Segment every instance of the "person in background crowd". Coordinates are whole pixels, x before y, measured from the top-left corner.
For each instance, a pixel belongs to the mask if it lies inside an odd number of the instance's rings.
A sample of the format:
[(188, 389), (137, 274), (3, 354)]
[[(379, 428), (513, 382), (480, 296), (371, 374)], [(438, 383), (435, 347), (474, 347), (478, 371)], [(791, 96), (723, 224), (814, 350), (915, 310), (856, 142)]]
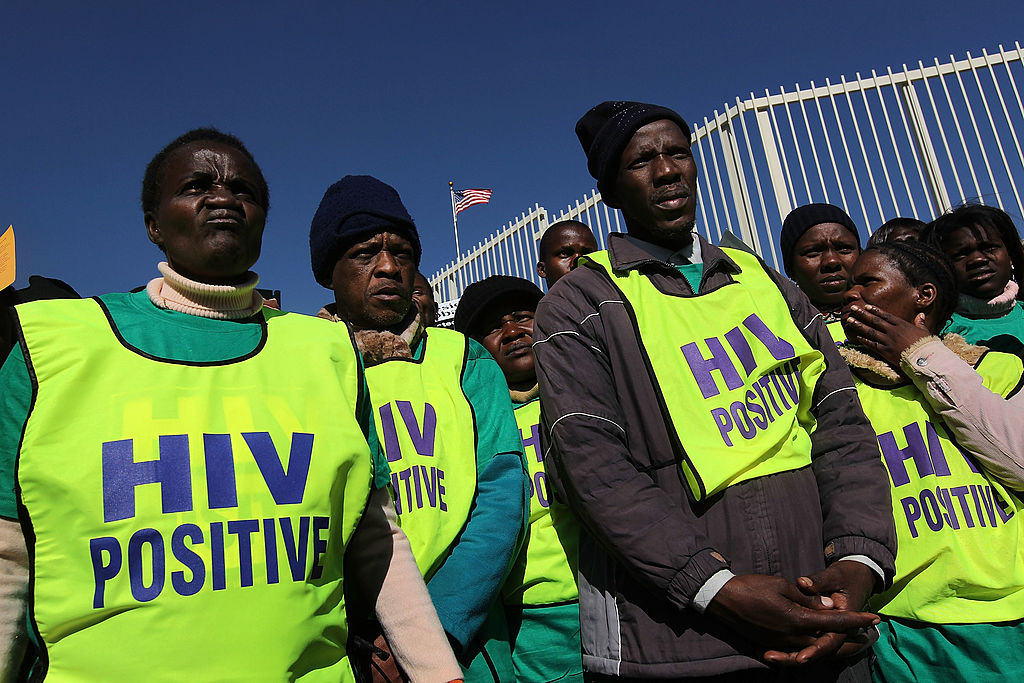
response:
[(799, 207), (790, 212), (784, 221), (780, 239), (785, 271), (823, 315), (833, 339), (838, 342), (844, 339), (839, 314), (848, 284), (849, 271), (861, 251), (859, 234), (856, 226), (847, 213), (840, 208), (827, 203), (816, 203)]
[(495, 275), (466, 287), (455, 315), (455, 328), (480, 342), (502, 368), (512, 400), (531, 480), (530, 520), (525, 542), (502, 590), (508, 622), (517, 681), (540, 683), (558, 681), (583, 682), (576, 566), (578, 523), (565, 506), (552, 499), (543, 464), (539, 424), (540, 418), (539, 394), (532, 351), (534, 311), (543, 294), (537, 286), (523, 278)]
[(417, 271), (413, 285), (412, 296), (412, 300), (420, 314), (421, 320), (424, 327), (431, 327), (435, 326), (438, 315), (438, 306), (435, 299), (433, 290), (425, 276)]
[(544, 278), (549, 289), (562, 277), (575, 267), (579, 256), (598, 250), (598, 246), (595, 236), (586, 224), (573, 220), (564, 220), (551, 225), (542, 235), (538, 248), (539, 260), (536, 267), (537, 275)]
[(940, 247), (953, 264), (961, 294), (956, 309), (945, 331), (960, 334), (970, 343), (982, 345), (994, 350), (1015, 353), (1024, 357), (1024, 307), (1015, 275), (1024, 272), (1024, 253), (1018, 232), (1010, 216), (998, 208), (969, 204), (956, 208), (939, 217), (927, 226), (922, 238)]
[[(990, 440), (977, 452), (963, 446), (976, 441), (968, 433), (982, 432), (991, 440), (992, 422), (984, 415), (971, 413), (972, 406), (998, 396), (998, 410), (1015, 412), (1018, 429), (1024, 410), (1003, 399), (1018, 393), (1024, 378), (1024, 367), (1018, 357), (967, 344), (958, 334), (936, 337), (957, 304), (957, 284), (952, 268), (938, 248), (921, 242), (891, 242), (867, 249), (854, 266), (844, 316), (850, 342), (839, 350), (853, 368), (861, 401), (877, 435), (883, 461), (889, 474), (899, 547), (893, 586), (870, 602), (883, 617), (880, 640), (874, 645), (877, 680), (893, 682), (951, 679), (977, 681), (1015, 680), (1020, 671), (1019, 653), (1024, 652), (1024, 555), (1021, 551), (1024, 478), (1020, 453), (1005, 452)], [(943, 411), (950, 400), (966, 407), (953, 413)], [(951, 383), (949, 369), (962, 377)]]
[(251, 154), (236, 137), (206, 127), (190, 131), (165, 146), (147, 166), (142, 187), (142, 207), (148, 236), (166, 255), (159, 276), (138, 293), (22, 304), (16, 310), (20, 342), (0, 370), (0, 602), (4, 679), (16, 668), (27, 603), (31, 638), (41, 651), (30, 676), (80, 680), (354, 680), (346, 649), (347, 613), (342, 586), (366, 595), (394, 637), (401, 664), (426, 680), (452, 681), (460, 676), (405, 537), (395, 522), (387, 466), (377, 442), (358, 355), (346, 330), (312, 318), (264, 309), (254, 272), (269, 204), (268, 184)]
[(12, 285), (0, 291), (0, 364), (17, 342), (14, 319), (10, 314), (10, 309), (19, 304), (31, 301), (55, 299), (77, 299), (82, 297), (69, 285), (60, 280), (32, 274), (29, 279), (29, 286), (21, 289), (15, 289)]
[[(311, 263), (315, 281), (334, 292), (335, 302), (320, 312), (321, 317), (350, 324), (367, 368), (366, 375), (391, 470), (398, 514), (443, 626), (470, 681), (513, 680), (511, 657), (499, 589), (517, 552), (525, 526), (529, 493), (519, 436), (500, 367), (478, 343), (453, 330), (423, 327), (417, 307), (412, 305), (412, 289), (421, 253), (419, 235), (396, 190), (371, 176), (346, 176), (327, 189), (312, 220), (310, 234)], [(396, 645), (386, 630), (382, 635), (370, 625), (365, 638), (377, 644), (374, 653)], [(370, 666), (385, 666), (376, 653)]]
[(720, 677), (724, 680), (865, 680), (869, 673), (865, 657), (843, 658), (861, 652), (878, 617), (858, 611), (872, 592), (888, 586), (894, 570), (895, 540), (890, 502), (874, 436), (856, 398), (852, 379), (817, 311), (797, 287), (748, 253), (717, 248), (695, 234), (696, 172), (687, 123), (669, 108), (634, 102), (603, 102), (585, 114), (575, 127), (604, 201), (623, 211), (629, 234), (610, 236), (608, 250), (589, 254), (539, 303), (535, 325), (535, 349), (549, 482), (581, 520), (579, 571), (583, 660), (589, 681)]
[(868, 248), (892, 241), (912, 241), (920, 239), (921, 233), (927, 224), (919, 219), (907, 217), (897, 217), (883, 223), (870, 237), (867, 244)]

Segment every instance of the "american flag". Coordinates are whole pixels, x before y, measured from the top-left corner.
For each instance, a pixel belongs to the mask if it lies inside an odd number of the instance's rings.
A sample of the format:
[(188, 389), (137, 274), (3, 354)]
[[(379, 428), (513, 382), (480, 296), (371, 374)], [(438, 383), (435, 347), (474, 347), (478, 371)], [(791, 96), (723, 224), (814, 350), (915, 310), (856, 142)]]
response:
[(492, 193), (492, 189), (465, 189), (461, 190), (452, 190), (455, 201), (455, 211), (456, 215), (472, 205), (488, 203)]

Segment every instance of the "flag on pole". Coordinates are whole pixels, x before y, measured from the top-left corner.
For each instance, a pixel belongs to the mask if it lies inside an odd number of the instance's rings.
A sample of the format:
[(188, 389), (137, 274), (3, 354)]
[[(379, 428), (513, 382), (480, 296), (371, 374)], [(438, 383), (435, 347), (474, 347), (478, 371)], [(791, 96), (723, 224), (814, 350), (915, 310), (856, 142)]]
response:
[(454, 207), (456, 215), (472, 205), (488, 203), (492, 193), (492, 189), (464, 189), (462, 190), (452, 190), (455, 201)]

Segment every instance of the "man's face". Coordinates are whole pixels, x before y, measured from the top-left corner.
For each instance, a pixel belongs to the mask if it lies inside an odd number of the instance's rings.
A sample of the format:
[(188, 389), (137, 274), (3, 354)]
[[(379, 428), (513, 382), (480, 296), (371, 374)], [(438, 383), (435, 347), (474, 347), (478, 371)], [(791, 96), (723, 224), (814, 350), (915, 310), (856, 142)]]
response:
[(508, 385), (513, 388), (530, 388), (536, 381), (532, 344), (533, 340), (534, 312), (522, 302), (510, 302), (496, 306), (484, 319), (479, 328), (484, 336), (478, 338), (484, 347), (494, 358), (505, 375)]
[(835, 308), (843, 304), (851, 270), (861, 251), (857, 239), (850, 230), (838, 223), (821, 223), (804, 232), (794, 245), (791, 267), (794, 280), (815, 306)]
[(598, 246), (593, 234), (590, 229), (583, 226), (570, 224), (554, 228), (555, 233), (549, 239), (545, 246), (545, 252), (537, 265), (537, 272), (539, 276), (545, 279), (549, 289), (562, 277), (575, 267), (579, 257), (597, 250)]
[(671, 120), (659, 120), (639, 128), (623, 151), (615, 188), (615, 200), (626, 218), (630, 233), (643, 239), (668, 246), (688, 244), (692, 240), (691, 231), (694, 226), (697, 202), (696, 191), (696, 165), (691, 152), (690, 138)]
[(334, 268), (332, 280), (338, 315), (358, 329), (372, 329), (381, 330), (393, 327), (404, 319), (410, 308), (413, 283), (416, 272), (415, 254), (411, 241), (396, 233), (385, 231), (373, 235), (350, 246), (340, 257)]
[(412, 293), (412, 303), (417, 306), (420, 313), (422, 322), (425, 327), (433, 326), (436, 322), (438, 313), (438, 307), (434, 298), (433, 291), (427, 279), (421, 274), (417, 272), (414, 282)]

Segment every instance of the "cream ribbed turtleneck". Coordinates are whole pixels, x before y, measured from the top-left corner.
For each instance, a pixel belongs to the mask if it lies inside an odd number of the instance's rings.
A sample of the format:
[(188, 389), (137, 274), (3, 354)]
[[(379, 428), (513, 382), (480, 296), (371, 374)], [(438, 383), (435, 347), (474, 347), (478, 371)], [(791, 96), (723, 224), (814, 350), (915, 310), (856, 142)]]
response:
[(257, 313), (263, 307), (263, 298), (255, 289), (260, 277), (254, 272), (248, 273), (245, 281), (238, 285), (215, 285), (193, 281), (175, 272), (167, 262), (159, 262), (158, 267), (163, 277), (152, 279), (147, 286), (147, 293), (151, 301), (158, 307), (206, 318), (235, 320), (249, 317)]

